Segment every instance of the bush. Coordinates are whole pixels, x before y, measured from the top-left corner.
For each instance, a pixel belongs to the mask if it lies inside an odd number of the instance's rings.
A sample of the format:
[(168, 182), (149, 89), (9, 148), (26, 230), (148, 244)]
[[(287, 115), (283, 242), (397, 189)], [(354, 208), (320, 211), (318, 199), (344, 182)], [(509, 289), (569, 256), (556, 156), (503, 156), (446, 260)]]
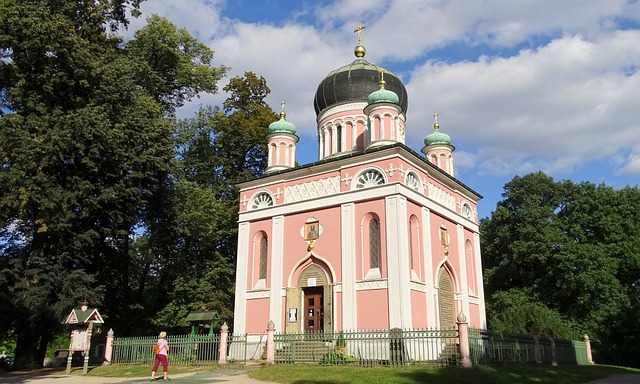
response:
[(323, 356), (321, 364), (332, 365), (341, 365), (350, 363), (356, 361), (356, 358), (348, 355), (346, 355), (334, 350), (327, 353)]

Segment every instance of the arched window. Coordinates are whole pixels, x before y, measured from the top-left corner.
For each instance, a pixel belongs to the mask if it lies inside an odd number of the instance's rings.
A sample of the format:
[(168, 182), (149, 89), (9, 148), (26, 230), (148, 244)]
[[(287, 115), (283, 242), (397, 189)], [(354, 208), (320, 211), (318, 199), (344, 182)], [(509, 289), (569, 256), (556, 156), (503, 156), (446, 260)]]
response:
[(266, 236), (262, 236), (260, 239), (260, 252), (259, 275), (259, 279), (266, 279), (267, 275), (267, 250), (268, 242)]
[(476, 294), (476, 271), (474, 253), (472, 244), (470, 240), (466, 240), (465, 248), (466, 264), (467, 269), (468, 273), (468, 277), (469, 293), (472, 294)]
[(420, 240), (419, 225), (418, 218), (414, 215), (412, 215), (409, 222), (409, 252), (411, 276), (412, 280), (421, 281), (422, 271), (420, 251)]
[(337, 124), (336, 129), (337, 145), (335, 153), (343, 151), (342, 150), (342, 126)]
[(379, 241), (380, 237), (379, 224), (376, 219), (371, 219), (369, 222), (369, 259), (370, 269), (378, 269), (380, 264), (380, 258)]
[(265, 208), (271, 206), (273, 206), (273, 199), (269, 193), (265, 192), (261, 192), (254, 197), (251, 207), (252, 209), (256, 209)]
[(375, 169), (370, 169), (361, 173), (356, 180), (355, 189), (362, 189), (385, 184), (385, 179), (381, 172)]
[(405, 181), (405, 185), (412, 189), (413, 189), (419, 192), (422, 192), (422, 184), (418, 176), (415, 172), (411, 171), (410, 171), (406, 173)]
[(263, 231), (258, 231), (255, 235), (253, 243), (253, 251), (252, 272), (253, 289), (256, 290), (267, 289), (267, 282), (269, 271), (269, 263), (268, 240), (267, 234)]

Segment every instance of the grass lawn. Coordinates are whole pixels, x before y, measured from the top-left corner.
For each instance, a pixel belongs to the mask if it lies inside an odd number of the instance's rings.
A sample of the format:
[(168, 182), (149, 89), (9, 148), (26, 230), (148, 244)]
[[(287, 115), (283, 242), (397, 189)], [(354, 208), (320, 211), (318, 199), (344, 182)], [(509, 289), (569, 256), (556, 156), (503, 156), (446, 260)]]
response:
[[(567, 366), (553, 367), (545, 365), (526, 364), (487, 366), (478, 366), (471, 369), (455, 368), (395, 367), (368, 368), (352, 366), (331, 366), (297, 364), (293, 365), (255, 366), (249, 368), (239, 365), (231, 365), (222, 367), (208, 366), (193, 366), (189, 367), (169, 366), (169, 374), (193, 373), (218, 369), (231, 370), (246, 370), (250, 376), (258, 380), (289, 384), (357, 384), (361, 383), (386, 384), (417, 384), (421, 383), (438, 384), (568, 384), (583, 383), (615, 374), (640, 374), (640, 369), (598, 365), (590, 366)], [(132, 378), (149, 377), (151, 365), (110, 365), (89, 367), (88, 376)], [(82, 367), (73, 367), (71, 375), (82, 375)], [(64, 369), (52, 373), (64, 374)]]
[(331, 367), (314, 365), (277, 365), (263, 367), (249, 372), (251, 377), (262, 380), (288, 384), (356, 384), (360, 383), (389, 384), (416, 384), (420, 383), (439, 384), (535, 384), (549, 383), (558, 384), (569, 384), (582, 383), (619, 373), (631, 373), (640, 374), (640, 370), (608, 366), (566, 366), (556, 367), (533, 365), (516, 365), (486, 366), (475, 367), (471, 369), (455, 368), (429, 368), (409, 367), (391, 368), (387, 367), (373, 368), (352, 367), (346, 366)]

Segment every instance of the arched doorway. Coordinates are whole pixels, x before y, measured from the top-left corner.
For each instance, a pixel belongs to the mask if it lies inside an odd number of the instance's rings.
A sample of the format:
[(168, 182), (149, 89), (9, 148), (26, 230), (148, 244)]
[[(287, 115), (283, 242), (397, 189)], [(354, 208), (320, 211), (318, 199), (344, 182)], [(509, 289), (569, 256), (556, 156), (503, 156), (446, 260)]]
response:
[(440, 329), (455, 329), (456, 324), (455, 319), (455, 307), (454, 288), (453, 281), (450, 274), (446, 268), (441, 268), (439, 272), (438, 281), (438, 299), (439, 307)]
[[(288, 316), (286, 330), (288, 333), (333, 331), (333, 326), (332, 321), (333, 317), (332, 304), (333, 292), (328, 276), (325, 270), (316, 264), (310, 264), (301, 272), (297, 280), (296, 287), (287, 289), (287, 310)], [(296, 316), (292, 315), (294, 313), (300, 313)]]

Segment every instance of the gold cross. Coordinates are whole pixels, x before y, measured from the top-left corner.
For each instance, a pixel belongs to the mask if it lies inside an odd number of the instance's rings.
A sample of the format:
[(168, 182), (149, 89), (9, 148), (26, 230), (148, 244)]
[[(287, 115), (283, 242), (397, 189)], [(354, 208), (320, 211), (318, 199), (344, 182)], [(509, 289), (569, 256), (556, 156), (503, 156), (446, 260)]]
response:
[(284, 99), (281, 103), (281, 112), (285, 113), (284, 112), (285, 108), (285, 102)]
[(434, 126), (433, 124), (434, 129), (438, 129), (439, 128), (438, 119), (438, 113), (436, 113), (432, 116), (434, 116)]
[(357, 29), (353, 30), (355, 31), (353, 32), (358, 34), (358, 45), (361, 45), (361, 31), (367, 27), (362, 25), (361, 24), (359, 21)]

